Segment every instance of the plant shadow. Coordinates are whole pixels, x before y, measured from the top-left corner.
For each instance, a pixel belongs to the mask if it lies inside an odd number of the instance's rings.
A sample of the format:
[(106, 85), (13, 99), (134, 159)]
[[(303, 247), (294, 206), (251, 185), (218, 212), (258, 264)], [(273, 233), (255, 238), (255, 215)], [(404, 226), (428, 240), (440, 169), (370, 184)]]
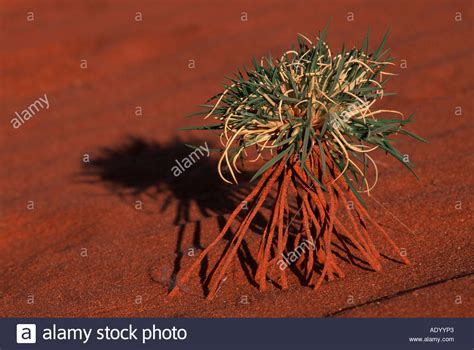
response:
[[(184, 245), (187, 228), (192, 224), (192, 244), (195, 249), (202, 250), (201, 238), (202, 234), (201, 221), (205, 218), (215, 218), (221, 230), (226, 222), (225, 217), (233, 211), (242, 201), (248, 191), (250, 174), (243, 172), (240, 177), (241, 185), (238, 186), (227, 184), (218, 176), (216, 160), (209, 156), (205, 149), (207, 145), (203, 140), (193, 139), (185, 142), (178, 138), (166, 143), (161, 143), (134, 136), (127, 136), (123, 142), (116, 146), (102, 147), (88, 163), (83, 163), (80, 179), (82, 183), (101, 184), (127, 203), (144, 195), (158, 201), (160, 214), (173, 213), (173, 223), (177, 228), (177, 234), (173, 267), (166, 272), (167, 277), (161, 276), (159, 282), (167, 284), (170, 290), (174, 287), (187, 249)], [(194, 152), (192, 165), (186, 168), (181, 160), (188, 158), (195, 150), (185, 144), (205, 147), (201, 152)], [(251, 230), (258, 233), (265, 223), (265, 218), (259, 213), (253, 223)], [(250, 269), (254, 268), (255, 262), (249, 254), (239, 254), (242, 266), (246, 265)], [(208, 273), (208, 262), (205, 258), (201, 264), (200, 275), (201, 282), (204, 282)], [(247, 279), (252, 283), (251, 274), (246, 274)], [(233, 233), (229, 231), (225, 238), (229, 239)]]
[[(160, 206), (160, 212), (164, 213), (175, 203), (175, 215), (173, 221), (174, 225), (189, 222), (193, 202), (199, 211), (200, 216), (207, 217), (225, 214), (232, 210), (240, 198), (239, 189), (225, 183), (218, 177), (216, 161), (207, 156), (206, 149), (196, 152), (183, 141), (177, 138), (167, 143), (163, 144), (130, 135), (123, 143), (115, 147), (104, 147), (99, 150), (99, 155), (83, 165), (82, 177), (84, 182), (91, 183), (103, 183), (111, 191), (123, 199), (127, 199), (144, 195), (156, 199), (158, 194), (166, 195)], [(198, 140), (191, 140), (186, 143), (203, 147), (208, 144)], [(186, 169), (180, 160), (185, 158), (191, 159)]]

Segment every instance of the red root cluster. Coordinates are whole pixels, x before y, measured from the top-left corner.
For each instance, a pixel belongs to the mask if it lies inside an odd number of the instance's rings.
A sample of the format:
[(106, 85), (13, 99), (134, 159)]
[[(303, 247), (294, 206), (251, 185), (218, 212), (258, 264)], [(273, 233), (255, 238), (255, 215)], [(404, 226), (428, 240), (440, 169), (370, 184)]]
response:
[[(269, 219), (262, 235), (260, 245), (256, 256), (257, 268), (254, 278), (261, 291), (266, 290), (269, 272), (274, 271), (285, 254), (298, 248), (303, 240), (311, 243), (311, 249), (305, 249), (294, 265), (301, 273), (308, 285), (317, 289), (325, 279), (332, 280), (337, 276), (344, 277), (344, 273), (338, 265), (333, 249), (336, 239), (352, 259), (356, 249), (369, 266), (377, 271), (381, 269), (381, 257), (368, 231), (370, 225), (380, 232), (404, 263), (409, 264), (408, 259), (400, 253), (399, 249), (387, 233), (370, 215), (341, 177), (336, 181), (340, 173), (325, 150), (325, 157), (321, 157), (319, 151), (316, 147), (312, 154), (307, 158), (306, 165), (315, 174), (319, 174), (318, 179), (326, 187), (325, 192), (314, 178), (307, 174), (296, 159), (292, 159), (287, 162), (280, 161), (263, 174), (259, 182), (244, 201), (252, 204), (233, 236), (206, 282), (208, 289), (207, 299), (213, 299), (250, 226), (255, 217), (269, 195), (272, 188), (277, 185), (276, 196)], [(180, 279), (169, 295), (174, 296), (189, 279), (212, 249), (222, 240), (242, 210), (240, 204), (230, 216), (222, 230), (212, 243), (208, 246)], [(287, 269), (279, 267), (278, 283), (283, 290), (288, 288)], [(345, 212), (345, 222), (341, 222), (341, 212)], [(296, 203), (296, 209), (291, 207), (290, 203)], [(321, 158), (325, 159), (325, 167), (322, 163)], [(347, 203), (353, 204), (351, 209)]]

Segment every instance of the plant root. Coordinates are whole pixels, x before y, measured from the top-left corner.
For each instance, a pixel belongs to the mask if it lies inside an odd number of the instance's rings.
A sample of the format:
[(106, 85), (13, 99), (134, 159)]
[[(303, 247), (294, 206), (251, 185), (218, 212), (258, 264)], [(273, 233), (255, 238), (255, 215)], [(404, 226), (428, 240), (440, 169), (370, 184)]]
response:
[[(307, 284), (317, 290), (326, 278), (329, 282), (337, 277), (344, 278), (344, 273), (338, 265), (333, 245), (336, 240), (343, 246), (351, 264), (355, 261), (357, 251), (360, 255), (359, 260), (363, 260), (375, 271), (382, 270), (381, 256), (369, 233), (369, 226), (373, 227), (389, 244), (406, 265), (410, 263), (384, 229), (369, 215), (345, 181), (333, 181), (340, 178), (341, 172), (329, 159), (328, 150), (324, 149), (326, 156), (321, 158), (320, 150), (316, 147), (308, 157), (305, 166), (312, 168), (314, 174), (320, 174), (319, 179), (315, 179), (307, 174), (297, 159), (291, 159), (287, 162), (281, 160), (266, 171), (250, 194), (243, 200), (251, 205), (220, 258), (204, 283), (208, 288), (207, 299), (214, 299), (228, 269), (239, 249), (251, 223), (269, 195), (273, 187), (277, 186), (275, 200), (266, 226), (262, 234), (256, 258), (257, 267), (254, 279), (261, 291), (267, 290), (267, 283), (275, 268), (280, 271), (274, 281), (283, 289), (288, 289), (287, 268), (291, 264), (299, 270)], [(219, 234), (199, 256), (174, 287), (168, 296), (175, 296), (210, 252), (223, 238), (237, 218), (243, 208), (240, 204), (230, 216)], [(296, 203), (298, 210), (290, 210), (292, 203)], [(339, 213), (343, 213), (347, 220), (341, 221)], [(324, 183), (325, 191), (319, 185)], [(327, 160), (322, 165), (322, 159)]]

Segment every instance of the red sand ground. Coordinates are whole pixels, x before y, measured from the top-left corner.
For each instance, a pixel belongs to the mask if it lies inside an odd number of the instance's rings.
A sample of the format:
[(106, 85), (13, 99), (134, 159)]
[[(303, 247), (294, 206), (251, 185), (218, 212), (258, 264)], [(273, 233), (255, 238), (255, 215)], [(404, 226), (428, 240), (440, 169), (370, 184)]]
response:
[[(156, 316), (315, 317), (327, 315), (350, 317), (473, 316), (473, 223), (471, 214), (473, 189), (472, 84), (472, 1), (361, 1), (354, 4), (347, 2), (271, 1), (193, 2), (72, 1), (13, 2), (2, 0), (1, 4), (1, 112), (2, 148), (0, 154), (1, 173), (0, 316)], [(332, 18), (329, 42), (336, 51), (342, 43), (359, 44), (370, 25), (376, 43), (390, 24), (393, 30), (389, 43), (396, 58), (407, 60), (408, 69), (394, 68), (399, 74), (388, 86), (400, 95), (384, 100), (384, 104), (407, 113), (417, 112), (416, 122), (409, 128), (430, 140), (429, 145), (408, 141), (399, 146), (417, 166), (419, 181), (395, 161), (381, 154), (381, 179), (373, 196), (399, 219), (395, 219), (375, 202), (369, 202), (372, 211), (409, 255), (411, 267), (386, 260), (383, 272), (376, 273), (347, 265), (345, 279), (325, 284), (316, 292), (294, 281), (288, 292), (274, 289), (262, 294), (249, 284), (238, 263), (213, 302), (204, 300), (196, 282), (187, 292), (170, 301), (166, 299), (167, 285), (177, 263), (181, 271), (194, 259), (186, 254), (188, 247), (206, 245), (217, 232), (219, 221), (249, 188), (244, 182), (239, 193), (217, 181), (215, 162), (205, 159), (172, 182), (169, 171), (175, 158), (183, 155), (182, 141), (168, 147), (178, 135), (188, 141), (193, 134), (201, 145), (209, 134), (177, 132), (177, 128), (196, 123), (183, 118), (220, 89), (223, 77), (249, 61), (253, 54), (282, 53), (300, 32), (312, 36)], [(46, 92), (51, 108), (40, 111), (17, 131), (10, 126), (10, 119)], [(135, 11), (143, 12), (143, 22), (134, 22)], [(91, 164), (82, 164), (83, 153), (91, 154)], [(144, 116), (134, 116), (135, 106), (142, 106)], [(35, 13), (35, 22), (25, 21), (29, 10)], [(143, 210), (134, 209), (136, 199), (143, 201)], [(346, 21), (347, 12), (354, 12), (355, 21)], [(81, 58), (88, 61), (88, 69), (80, 69)], [(241, 12), (248, 12), (248, 22), (240, 21)], [(196, 61), (196, 69), (187, 68), (190, 58)], [(458, 11), (462, 12), (463, 22), (453, 20)], [(462, 106), (462, 117), (454, 114), (456, 106)], [(31, 199), (35, 204), (35, 210), (25, 209)], [(259, 238), (250, 232), (249, 244)]]

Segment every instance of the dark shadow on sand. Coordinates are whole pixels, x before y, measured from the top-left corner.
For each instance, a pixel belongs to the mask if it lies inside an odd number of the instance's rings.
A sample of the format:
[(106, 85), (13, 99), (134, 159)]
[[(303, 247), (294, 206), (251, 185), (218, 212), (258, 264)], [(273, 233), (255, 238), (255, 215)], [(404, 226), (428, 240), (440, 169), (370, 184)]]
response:
[[(186, 145), (205, 146), (205, 141), (196, 139), (183, 141), (178, 138), (166, 143), (160, 143), (129, 135), (125, 141), (116, 146), (103, 147), (93, 154), (89, 163), (84, 163), (80, 176), (81, 182), (104, 185), (113, 193), (128, 203), (134, 199), (146, 196), (160, 201), (160, 213), (174, 212), (173, 224), (178, 227), (173, 267), (169, 274), (168, 284), (170, 289), (174, 287), (187, 249), (183, 244), (187, 225), (193, 225), (193, 249), (202, 250), (201, 239), (201, 219), (215, 217), (221, 230), (225, 224), (226, 218), (242, 202), (249, 190), (250, 174), (244, 173), (240, 175), (241, 184), (237, 185), (226, 184), (219, 176), (217, 170), (217, 160), (204, 152), (194, 164), (177, 176), (173, 175), (172, 168), (177, 165), (176, 162), (188, 157), (194, 149)], [(255, 263), (245, 243), (239, 251), (240, 264), (245, 268), (247, 278), (252, 282), (250, 271), (255, 269)], [(260, 232), (266, 221), (261, 214), (256, 217), (251, 228), (255, 232)], [(201, 284), (205, 281), (208, 272), (208, 260), (204, 259), (200, 271)], [(199, 218), (190, 218), (193, 205), (199, 212)], [(226, 238), (232, 237), (232, 232), (228, 232)]]

